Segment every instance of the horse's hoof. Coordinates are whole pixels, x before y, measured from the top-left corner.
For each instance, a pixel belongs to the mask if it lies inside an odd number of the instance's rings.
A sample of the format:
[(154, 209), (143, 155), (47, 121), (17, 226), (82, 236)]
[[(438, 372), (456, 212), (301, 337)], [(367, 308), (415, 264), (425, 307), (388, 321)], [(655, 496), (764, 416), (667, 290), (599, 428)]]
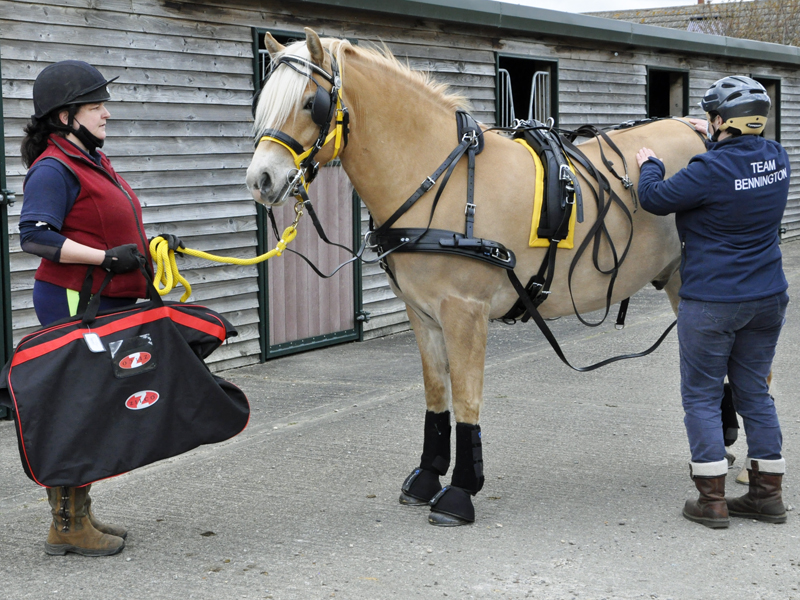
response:
[(749, 473), (747, 470), (747, 460), (745, 464), (737, 476), (735, 481), (740, 484), (749, 485)]
[(401, 504), (414, 506), (428, 504), (442, 488), (440, 483), (438, 474), (422, 468), (416, 468), (405, 480), (401, 488), (401, 494), (399, 500)]
[(424, 500), (420, 499), (410, 496), (403, 492), (401, 492), (399, 499), (400, 504), (408, 506), (429, 506), (429, 500)]
[(469, 524), (475, 521), (475, 513), (470, 494), (464, 489), (452, 485), (444, 487), (430, 502), (431, 512), (429, 519), (429, 524), (440, 526), (456, 526)]
[(452, 527), (472, 524), (471, 522), (457, 517), (441, 513), (431, 512), (428, 518), (428, 521), (431, 525), (445, 527)]

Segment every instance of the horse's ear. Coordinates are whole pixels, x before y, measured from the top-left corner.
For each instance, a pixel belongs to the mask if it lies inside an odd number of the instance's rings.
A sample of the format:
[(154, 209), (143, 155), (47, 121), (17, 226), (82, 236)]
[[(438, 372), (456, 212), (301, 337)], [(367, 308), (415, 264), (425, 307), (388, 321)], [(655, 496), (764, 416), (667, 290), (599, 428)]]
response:
[(276, 54), (285, 50), (285, 46), (281, 45), (268, 31), (264, 36), (265, 44), (266, 48), (271, 56), (275, 56)]
[(304, 28), (306, 36), (306, 43), (313, 62), (321, 67), (324, 61), (324, 51), (320, 39), (314, 30), (307, 27)]

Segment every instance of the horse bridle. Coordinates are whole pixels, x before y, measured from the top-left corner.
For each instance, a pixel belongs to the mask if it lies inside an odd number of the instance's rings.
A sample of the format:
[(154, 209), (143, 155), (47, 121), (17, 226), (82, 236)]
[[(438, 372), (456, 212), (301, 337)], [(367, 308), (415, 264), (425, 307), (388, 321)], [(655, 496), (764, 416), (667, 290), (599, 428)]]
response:
[[(256, 137), (254, 145), (256, 148), (262, 141), (270, 141), (280, 145), (290, 152), (296, 168), (287, 173), (288, 188), (283, 199), (290, 194), (304, 201), (308, 201), (307, 190), (319, 171), (319, 163), (314, 161), (316, 154), (327, 144), (334, 140), (334, 153), (330, 160), (337, 158), (342, 149), (347, 146), (349, 114), (342, 100), (342, 80), (337, 62), (331, 53), (327, 51), (331, 59), (331, 73), (327, 73), (323, 68), (304, 58), (291, 55), (283, 55), (272, 65), (261, 89), (280, 65), (284, 65), (311, 80), (317, 87), (312, 103), (311, 112), (312, 120), (320, 129), (317, 141), (307, 150), (296, 140), (280, 130), (268, 128), (261, 131)], [(331, 85), (331, 91), (326, 90), (312, 75), (317, 74)], [(253, 98), (253, 112), (254, 116), (261, 90)], [(335, 113), (335, 131), (329, 131)], [(306, 70), (301, 69), (294, 65), (302, 65)]]

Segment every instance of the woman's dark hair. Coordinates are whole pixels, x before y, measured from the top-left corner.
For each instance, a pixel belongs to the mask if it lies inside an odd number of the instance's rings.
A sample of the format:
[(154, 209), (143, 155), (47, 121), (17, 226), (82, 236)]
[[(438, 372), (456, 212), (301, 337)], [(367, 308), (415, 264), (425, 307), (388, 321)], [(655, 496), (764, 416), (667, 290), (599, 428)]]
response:
[(23, 165), (28, 169), (38, 157), (44, 152), (47, 147), (49, 136), (54, 133), (61, 136), (65, 136), (65, 131), (70, 131), (61, 122), (59, 116), (60, 110), (56, 110), (51, 113), (42, 119), (31, 119), (24, 130), (24, 136), (20, 148)]

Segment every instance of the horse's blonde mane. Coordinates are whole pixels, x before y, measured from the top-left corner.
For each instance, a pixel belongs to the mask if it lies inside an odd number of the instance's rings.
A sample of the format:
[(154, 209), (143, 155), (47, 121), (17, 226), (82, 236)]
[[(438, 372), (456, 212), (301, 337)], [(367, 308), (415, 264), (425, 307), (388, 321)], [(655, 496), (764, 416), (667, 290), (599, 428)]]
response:
[(408, 64), (403, 62), (396, 57), (384, 42), (378, 47), (370, 47), (354, 46), (345, 41), (336, 40), (339, 46), (338, 55), (346, 44), (349, 51), (373, 63), (390, 69), (399, 76), (403, 77), (414, 84), (427, 89), (444, 107), (453, 111), (458, 109), (471, 110), (469, 102), (465, 96), (453, 92), (449, 84), (436, 81), (434, 75), (426, 71), (413, 70)]
[[(323, 45), (335, 55), (340, 67), (344, 90), (347, 86), (345, 54), (349, 52), (357, 55), (363, 59), (389, 69), (400, 77), (424, 89), (446, 108), (452, 111), (459, 109), (470, 110), (470, 105), (465, 96), (454, 93), (448, 84), (436, 82), (431, 74), (427, 72), (414, 70), (396, 58), (389, 48), (384, 44), (380, 47), (360, 47), (352, 45), (348, 40), (323, 39)], [(295, 110), (297, 99), (302, 95), (308, 84), (308, 78), (289, 68), (280, 68), (272, 74), (264, 87), (256, 111), (253, 133), (257, 135), (267, 129), (281, 129)], [(271, 58), (277, 59), (284, 55), (289, 54), (310, 60), (310, 54), (304, 40), (287, 45), (284, 51)], [(295, 64), (298, 69), (303, 70), (303, 66)]]

